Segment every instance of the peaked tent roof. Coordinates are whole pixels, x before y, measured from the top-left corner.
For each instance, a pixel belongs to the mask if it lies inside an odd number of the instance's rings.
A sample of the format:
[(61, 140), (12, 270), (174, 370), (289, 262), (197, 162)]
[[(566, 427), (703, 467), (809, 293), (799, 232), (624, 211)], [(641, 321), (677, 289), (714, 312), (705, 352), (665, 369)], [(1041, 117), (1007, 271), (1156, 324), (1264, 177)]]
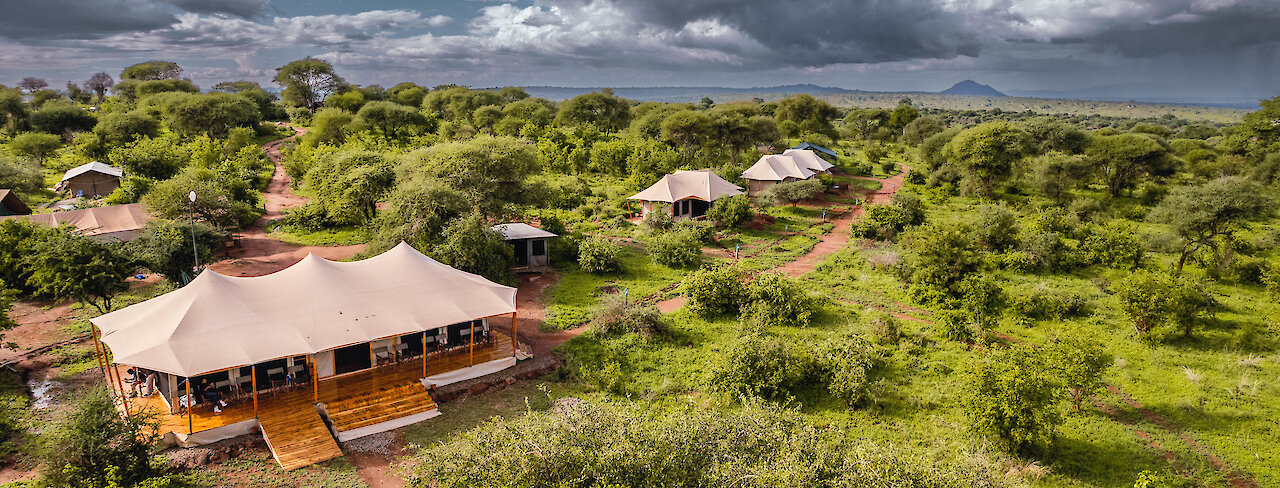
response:
[(27, 215), (32, 213), (29, 207), (12, 191), (8, 189), (0, 189), (0, 204), (7, 208), (16, 215)]
[(14, 219), (24, 219), (34, 223), (55, 227), (62, 225), (73, 225), (84, 236), (94, 236), (136, 231), (143, 228), (151, 218), (141, 203), (89, 208), (75, 210), (16, 216), (0, 217)]
[(493, 226), (493, 230), (503, 235), (506, 240), (512, 240), (557, 237), (556, 234), (529, 225), (525, 223), (508, 223)]
[(822, 152), (829, 155), (833, 157), (838, 157), (837, 153), (831, 150), (821, 146), (807, 142), (804, 142), (791, 149), (807, 149)]
[(94, 161), (68, 170), (64, 175), (62, 181), (68, 180), (80, 175), (91, 171), (101, 173), (112, 176), (119, 177), (123, 174), (121, 169), (115, 168), (100, 162)]
[(741, 177), (745, 179), (769, 181), (782, 181), (788, 178), (807, 179), (813, 176), (816, 172), (801, 164), (795, 157), (787, 155), (764, 155), (753, 165), (742, 173)]
[(656, 201), (672, 203), (679, 200), (694, 198), (710, 202), (722, 197), (743, 194), (742, 189), (724, 179), (707, 169), (690, 171), (680, 170), (665, 176), (657, 183), (629, 198), (647, 201)]
[(90, 320), (102, 331), (102, 340), (111, 348), (116, 362), (183, 376), (192, 376), (294, 355), (307, 354), (515, 311), (515, 288), (493, 283), (482, 277), (452, 268), (427, 257), (404, 242), (383, 254), (357, 262), (333, 262), (310, 254), (297, 264), (275, 273), (258, 277), (233, 277), (206, 270), (184, 288)]
[(821, 158), (811, 150), (797, 149), (788, 149), (781, 154), (785, 156), (790, 156), (796, 159), (797, 163), (815, 172), (825, 172), (834, 167), (834, 165)]

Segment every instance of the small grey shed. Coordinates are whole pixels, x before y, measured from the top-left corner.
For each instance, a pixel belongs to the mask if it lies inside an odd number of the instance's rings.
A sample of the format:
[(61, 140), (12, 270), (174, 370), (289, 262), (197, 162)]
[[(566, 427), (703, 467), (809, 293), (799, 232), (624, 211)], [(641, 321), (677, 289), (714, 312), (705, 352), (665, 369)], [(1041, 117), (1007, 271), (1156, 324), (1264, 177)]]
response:
[(503, 235), (507, 242), (511, 244), (514, 251), (515, 269), (527, 269), (549, 266), (549, 239), (557, 236), (557, 235), (529, 225), (524, 223), (508, 223), (494, 226), (493, 230)]

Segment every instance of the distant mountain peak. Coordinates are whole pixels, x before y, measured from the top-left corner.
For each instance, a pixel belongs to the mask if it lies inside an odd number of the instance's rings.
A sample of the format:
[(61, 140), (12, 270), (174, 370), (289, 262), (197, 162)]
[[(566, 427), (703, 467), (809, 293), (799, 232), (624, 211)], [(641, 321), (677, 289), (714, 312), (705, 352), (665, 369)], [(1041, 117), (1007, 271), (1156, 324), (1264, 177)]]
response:
[(1004, 97), (1006, 95), (988, 85), (978, 83), (971, 80), (965, 80), (955, 84), (950, 88), (938, 93), (946, 95), (990, 96), (995, 97)]

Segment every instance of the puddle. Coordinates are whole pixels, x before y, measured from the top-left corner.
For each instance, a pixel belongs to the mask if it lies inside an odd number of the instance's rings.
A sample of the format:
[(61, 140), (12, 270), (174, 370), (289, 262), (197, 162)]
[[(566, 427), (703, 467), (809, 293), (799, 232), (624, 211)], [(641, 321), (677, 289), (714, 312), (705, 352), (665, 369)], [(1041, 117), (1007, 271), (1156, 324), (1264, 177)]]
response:
[(52, 406), (54, 399), (53, 394), (61, 388), (61, 382), (49, 379), (37, 380), (28, 380), (28, 386), (31, 392), (32, 402), (32, 408), (39, 410), (45, 410)]

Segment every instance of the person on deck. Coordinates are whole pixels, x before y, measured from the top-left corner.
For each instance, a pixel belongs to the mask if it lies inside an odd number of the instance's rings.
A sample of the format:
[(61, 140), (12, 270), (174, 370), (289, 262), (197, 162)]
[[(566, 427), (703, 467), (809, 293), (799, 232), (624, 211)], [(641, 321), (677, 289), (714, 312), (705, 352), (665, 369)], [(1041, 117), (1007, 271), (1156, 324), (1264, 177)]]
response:
[(202, 381), (201, 395), (206, 400), (214, 403), (213, 413), (221, 413), (221, 408), (228, 405), (222, 400), (220, 391), (215, 387), (213, 383), (206, 380)]

